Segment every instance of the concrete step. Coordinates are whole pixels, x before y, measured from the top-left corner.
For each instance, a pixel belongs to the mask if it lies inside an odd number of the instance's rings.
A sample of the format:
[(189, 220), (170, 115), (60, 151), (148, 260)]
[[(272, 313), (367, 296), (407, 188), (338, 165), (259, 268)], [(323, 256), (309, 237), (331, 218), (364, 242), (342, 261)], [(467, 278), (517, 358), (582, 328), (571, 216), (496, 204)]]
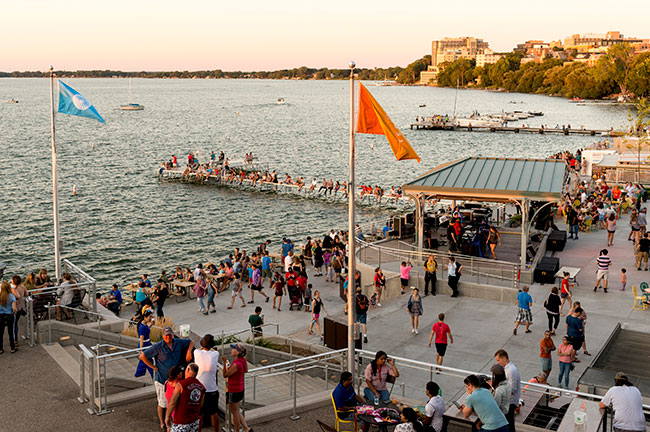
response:
[(80, 369), (78, 356), (74, 357), (64, 348), (58, 343), (54, 343), (51, 345), (44, 344), (40, 346), (49, 354), (70, 378), (78, 385), (80, 384), (80, 377), (79, 375)]
[[(262, 407), (249, 410), (246, 411), (246, 421), (250, 426), (289, 415), (293, 412), (293, 402), (284, 400), (280, 402), (269, 404)], [(326, 391), (313, 391), (309, 394), (304, 396), (298, 397), (296, 401), (296, 412), (298, 413), (311, 410), (317, 408), (331, 405), (331, 390)]]

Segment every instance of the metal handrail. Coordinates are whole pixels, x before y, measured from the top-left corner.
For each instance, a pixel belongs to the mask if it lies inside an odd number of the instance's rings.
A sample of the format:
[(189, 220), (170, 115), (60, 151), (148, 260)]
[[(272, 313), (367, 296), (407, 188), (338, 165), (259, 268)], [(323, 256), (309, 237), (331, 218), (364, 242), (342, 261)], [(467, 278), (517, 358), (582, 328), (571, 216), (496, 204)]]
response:
[(291, 366), (296, 365), (301, 362), (308, 361), (315, 359), (321, 359), (325, 357), (332, 356), (346, 352), (347, 352), (347, 348), (336, 350), (330, 352), (317, 354), (310, 356), (278, 363), (274, 365), (262, 366), (257, 368), (251, 369), (248, 373), (252, 373), (279, 367)]

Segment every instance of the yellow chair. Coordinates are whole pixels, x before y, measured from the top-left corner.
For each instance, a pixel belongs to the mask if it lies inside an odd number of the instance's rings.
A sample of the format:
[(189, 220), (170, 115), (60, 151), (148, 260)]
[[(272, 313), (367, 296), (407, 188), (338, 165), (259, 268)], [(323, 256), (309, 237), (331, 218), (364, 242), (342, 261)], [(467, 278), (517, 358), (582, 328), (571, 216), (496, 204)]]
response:
[[(341, 432), (340, 425), (347, 423), (352, 423), (354, 428), (354, 432), (358, 432), (357, 419), (356, 414), (356, 410), (354, 409), (341, 410), (337, 409), (332, 393), (331, 398), (335, 414), (335, 429), (337, 432)], [(348, 413), (354, 413), (354, 416), (352, 420), (343, 420), (339, 418), (339, 414), (346, 414)]]
[(639, 295), (636, 285), (633, 285), (632, 288), (634, 299), (633, 309), (636, 310), (644, 310), (648, 307), (647, 306), (645, 302), (645, 297), (641, 295)]

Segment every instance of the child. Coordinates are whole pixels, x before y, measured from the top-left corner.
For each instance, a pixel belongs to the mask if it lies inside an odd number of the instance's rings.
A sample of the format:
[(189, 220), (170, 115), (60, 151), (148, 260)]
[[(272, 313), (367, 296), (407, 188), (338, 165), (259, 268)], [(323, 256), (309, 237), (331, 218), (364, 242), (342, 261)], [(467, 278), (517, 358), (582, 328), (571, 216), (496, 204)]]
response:
[(276, 308), (275, 304), (277, 298), (278, 302), (277, 310), (281, 312), (281, 304), (283, 295), (286, 294), (285, 282), (283, 277), (279, 273), (275, 271), (273, 289), (274, 287), (273, 309)]
[(312, 289), (312, 284), (307, 284), (306, 288), (304, 290), (303, 299), (304, 297), (305, 312), (310, 312), (311, 310)]
[(626, 287), (627, 278), (626, 271), (626, 270), (627, 269), (623, 268), (621, 270), (621, 278), (620, 276), (621, 284), (621, 289), (619, 290), (624, 291)]
[(402, 261), (400, 267), (401, 295), (405, 294), (405, 289), (408, 285), (409, 281), (410, 273), (412, 266), (410, 262), (408, 262)]

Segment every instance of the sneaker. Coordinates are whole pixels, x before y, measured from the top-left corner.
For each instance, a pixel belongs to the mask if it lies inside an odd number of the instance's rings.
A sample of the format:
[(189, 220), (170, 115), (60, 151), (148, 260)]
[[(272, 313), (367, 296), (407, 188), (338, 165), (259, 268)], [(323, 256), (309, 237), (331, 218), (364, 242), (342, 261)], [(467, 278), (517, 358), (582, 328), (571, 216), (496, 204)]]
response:
[(607, 293), (608, 292), (607, 288), (604, 288), (604, 293)]
[(368, 339), (366, 335), (364, 335), (364, 343), (368, 343)]
[(641, 267), (638, 267), (637, 270), (640, 271), (641, 271)]
[(377, 303), (377, 306), (379, 307), (383, 306), (379, 303)]
[(513, 335), (517, 335), (517, 329), (515, 329), (517, 328), (513, 329)]
[(265, 302), (268, 303), (270, 299), (271, 298), (267, 297), (266, 298)]
[(593, 291), (596, 292), (598, 288), (599, 287), (594, 287)]
[(254, 301), (248, 301), (250, 302), (246, 302), (249, 304), (254, 304)]
[(209, 312), (211, 313), (216, 313), (216, 309), (214, 309)]
[(413, 333), (415, 333), (415, 329), (413, 327), (411, 331)]
[(414, 332), (416, 335), (419, 334), (419, 332), (416, 328)]

